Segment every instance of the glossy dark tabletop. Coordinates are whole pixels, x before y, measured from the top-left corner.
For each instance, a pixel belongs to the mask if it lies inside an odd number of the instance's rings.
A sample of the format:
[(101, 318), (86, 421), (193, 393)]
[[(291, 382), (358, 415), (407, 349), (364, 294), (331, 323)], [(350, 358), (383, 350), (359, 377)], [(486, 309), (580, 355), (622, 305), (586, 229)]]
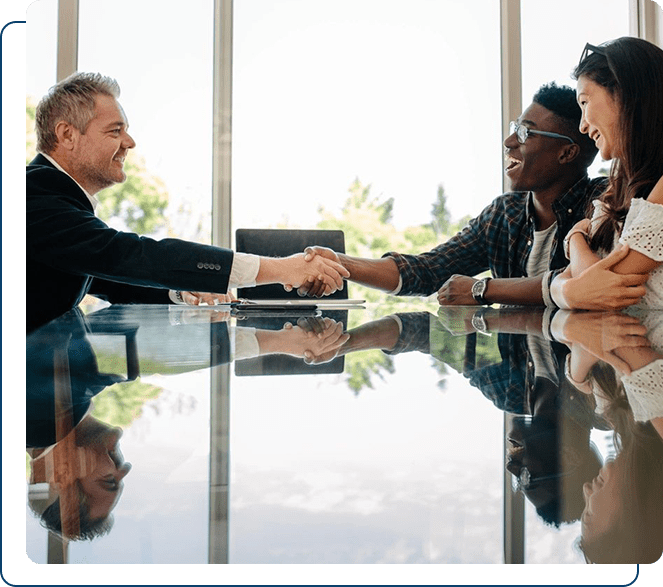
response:
[[(660, 557), (663, 541), (662, 419), (650, 415), (661, 387), (661, 313), (638, 315), (552, 312), (536, 309), (459, 307), (446, 309), (431, 303), (406, 301), (355, 309), (324, 311), (320, 317), (272, 315), (236, 318), (221, 308), (169, 306), (112, 306), (87, 314), (74, 310), (27, 336), (27, 425), (28, 465), (27, 554), (34, 563), (504, 563), (650, 562)], [(654, 382), (644, 408), (629, 406), (641, 392), (622, 389), (640, 372)]]

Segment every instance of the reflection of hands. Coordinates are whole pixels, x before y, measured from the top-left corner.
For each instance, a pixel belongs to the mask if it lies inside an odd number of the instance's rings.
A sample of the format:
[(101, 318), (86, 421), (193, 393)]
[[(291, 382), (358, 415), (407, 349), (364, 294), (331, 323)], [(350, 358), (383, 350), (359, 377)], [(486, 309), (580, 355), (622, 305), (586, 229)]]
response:
[(177, 300), (177, 293), (179, 293), (181, 297), (181, 301), (188, 305), (197, 306), (201, 304), (214, 305), (228, 303), (236, 300), (235, 296), (231, 293), (223, 294), (200, 292), (184, 291), (177, 292), (172, 292)]
[(471, 291), (473, 285), (477, 280), (472, 277), (456, 274), (449, 278), (438, 291), (437, 298), (440, 305), (477, 305), (476, 301), (473, 297)]
[(171, 306), (169, 310), (169, 320), (172, 325), (203, 323), (209, 323), (224, 322), (229, 320), (231, 316), (229, 308), (219, 309), (202, 309), (184, 306)]
[(628, 245), (616, 249), (606, 257), (586, 269), (576, 277), (570, 278), (562, 286), (566, 307), (575, 309), (598, 310), (615, 310), (625, 308), (639, 301), (647, 293), (644, 285), (648, 278), (648, 274), (628, 274), (620, 275), (610, 270), (628, 254)]
[(349, 339), (349, 335), (343, 333), (343, 323), (329, 318), (300, 318), (296, 327), (287, 322), (281, 332), (281, 352), (301, 357), (309, 364), (315, 364), (327, 362), (333, 359), (342, 345)]
[(629, 365), (615, 354), (616, 349), (639, 347), (649, 347), (650, 343), (646, 336), (647, 332), (646, 328), (637, 318), (621, 313), (583, 312), (560, 312), (555, 317), (554, 322), (561, 325), (561, 338), (573, 352), (577, 353), (578, 347), (589, 353), (598, 359), (603, 360), (622, 372), (627, 373), (631, 372)]
[[(305, 248), (304, 253), (304, 258), (307, 262), (311, 262), (317, 257), (324, 258), (334, 262), (342, 266), (341, 262), (336, 252), (326, 247), (316, 246), (310, 246)], [(302, 283), (297, 290), (298, 295), (302, 297), (320, 297), (327, 294), (325, 293), (326, 289), (324, 281), (318, 279)], [(293, 288), (293, 284), (287, 284), (283, 287), (290, 292)], [(345, 277), (350, 277), (348, 273)]]

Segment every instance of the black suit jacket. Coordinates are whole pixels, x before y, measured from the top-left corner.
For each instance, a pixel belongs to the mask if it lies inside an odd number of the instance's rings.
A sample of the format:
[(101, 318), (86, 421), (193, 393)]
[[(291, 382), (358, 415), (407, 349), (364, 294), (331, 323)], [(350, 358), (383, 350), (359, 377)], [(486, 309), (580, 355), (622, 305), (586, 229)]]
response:
[(92, 206), (85, 194), (72, 178), (57, 169), (43, 155), (38, 155), (26, 169), (26, 240), (27, 330), (32, 330), (76, 306), (88, 292), (116, 303), (169, 303), (168, 289), (226, 293), (234, 253), (230, 250), (169, 238), (158, 241), (131, 233), (115, 231), (94, 215)]

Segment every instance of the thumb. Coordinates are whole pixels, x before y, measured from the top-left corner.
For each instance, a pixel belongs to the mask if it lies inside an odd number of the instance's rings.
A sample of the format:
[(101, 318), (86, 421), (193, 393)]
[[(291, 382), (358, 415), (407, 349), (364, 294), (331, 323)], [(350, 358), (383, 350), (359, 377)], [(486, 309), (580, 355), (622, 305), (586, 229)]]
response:
[(629, 245), (625, 245), (620, 248), (614, 250), (606, 257), (597, 263), (599, 266), (605, 269), (609, 269), (626, 257), (629, 251)]
[(316, 255), (316, 253), (314, 249), (310, 246), (309, 246), (304, 249), (304, 260), (308, 262), (312, 260)]

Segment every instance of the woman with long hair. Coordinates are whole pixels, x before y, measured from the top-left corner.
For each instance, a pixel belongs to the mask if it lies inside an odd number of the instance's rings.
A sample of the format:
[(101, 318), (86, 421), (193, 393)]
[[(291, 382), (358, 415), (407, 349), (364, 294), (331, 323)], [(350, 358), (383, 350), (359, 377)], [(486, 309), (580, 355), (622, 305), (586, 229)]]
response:
[(649, 308), (663, 308), (663, 159), (663, 50), (645, 40), (629, 37), (623, 37), (597, 46), (587, 45), (572, 76), (577, 80), (577, 98), (582, 110), (580, 131), (594, 140), (604, 160), (612, 160), (608, 188), (594, 205), (591, 217), (580, 222), (570, 231), (565, 240), (565, 249), (570, 260), (568, 269), (552, 281), (551, 290), (554, 301), (562, 308), (586, 308), (597, 288), (609, 287), (608, 264), (598, 262), (615, 249), (614, 258), (619, 260), (610, 268), (614, 273), (650, 275), (644, 287), (634, 278), (630, 303)]

